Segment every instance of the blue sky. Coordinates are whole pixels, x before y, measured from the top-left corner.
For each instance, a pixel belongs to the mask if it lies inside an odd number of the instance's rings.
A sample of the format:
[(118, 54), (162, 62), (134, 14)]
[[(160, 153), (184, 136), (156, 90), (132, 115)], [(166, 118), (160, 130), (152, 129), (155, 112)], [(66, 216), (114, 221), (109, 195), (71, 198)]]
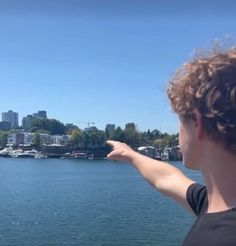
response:
[(0, 83), (1, 87), (0, 106), (0, 112), (11, 110), (18, 112), (20, 120), (24, 116), (42, 110), (46, 110), (49, 118), (55, 118), (65, 123), (73, 123), (83, 128), (87, 125), (83, 122), (92, 121), (100, 129), (104, 129), (107, 123), (112, 123), (123, 128), (127, 122), (135, 122), (141, 131), (158, 129), (164, 132), (174, 133), (178, 131), (178, 123), (177, 116), (171, 112), (166, 94), (166, 87), (171, 74), (189, 58), (194, 48), (210, 46), (215, 38), (223, 39), (226, 34), (231, 35), (234, 43), (236, 35), (236, 16), (234, 12), (236, 8), (236, 1), (206, 1), (136, 0), (117, 1), (109, 0), (58, 0), (24, 1), (0, 0)]

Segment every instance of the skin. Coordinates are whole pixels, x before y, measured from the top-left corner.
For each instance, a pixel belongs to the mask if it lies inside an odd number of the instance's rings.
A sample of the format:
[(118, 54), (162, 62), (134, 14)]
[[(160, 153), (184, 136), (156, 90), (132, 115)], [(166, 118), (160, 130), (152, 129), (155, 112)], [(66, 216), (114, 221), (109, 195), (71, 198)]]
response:
[[(208, 204), (209, 202), (207, 213), (212, 213), (224, 211), (236, 206), (236, 164), (236, 155), (228, 152), (222, 145), (209, 139), (203, 128), (200, 114), (196, 112), (195, 117), (196, 120), (184, 120), (180, 118), (179, 136), (179, 140), (185, 166), (191, 169), (197, 169), (202, 172), (208, 192)], [(131, 163), (149, 183), (162, 193), (178, 202), (185, 208), (191, 212), (192, 211), (186, 199), (186, 193), (189, 186), (190, 185), (195, 182), (187, 177), (177, 168), (165, 162), (155, 160), (145, 156), (136, 152), (124, 143), (108, 140), (107, 144), (111, 146), (113, 150), (107, 155), (108, 159)]]

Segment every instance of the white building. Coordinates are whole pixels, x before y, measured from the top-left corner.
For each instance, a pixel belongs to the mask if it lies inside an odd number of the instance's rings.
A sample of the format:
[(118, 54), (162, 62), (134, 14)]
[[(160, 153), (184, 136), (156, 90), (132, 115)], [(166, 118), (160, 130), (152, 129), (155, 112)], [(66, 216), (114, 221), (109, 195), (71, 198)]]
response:
[(11, 133), (13, 134), (9, 134), (7, 140), (7, 145), (11, 146), (12, 145), (16, 145), (17, 143), (17, 138), (16, 133)]
[(33, 133), (26, 132), (22, 133), (24, 134), (24, 145), (32, 145), (34, 140), (34, 135), (36, 134)]
[(40, 132), (39, 136), (40, 134), (40, 144), (50, 144), (51, 140), (51, 135), (44, 133), (46, 134), (41, 134)]
[(70, 138), (70, 136), (68, 135), (52, 135), (51, 138), (51, 143), (55, 145), (65, 145), (69, 142)]

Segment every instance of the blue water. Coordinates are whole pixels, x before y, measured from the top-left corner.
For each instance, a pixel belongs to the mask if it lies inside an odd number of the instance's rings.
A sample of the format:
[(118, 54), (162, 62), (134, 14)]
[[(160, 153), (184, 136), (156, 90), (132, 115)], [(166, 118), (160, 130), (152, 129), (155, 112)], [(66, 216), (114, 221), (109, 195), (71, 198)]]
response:
[[(193, 221), (193, 217), (175, 203), (161, 195), (145, 182), (135, 169), (131, 165), (112, 162), (107, 160), (70, 160), (48, 159), (43, 160), (37, 159), (8, 159), (0, 158), (0, 246), (43, 246), (48, 245), (52, 246), (69, 245), (94, 246), (129, 245), (133, 246), (144, 245), (180, 245)], [(184, 169), (179, 161), (175, 165), (183, 169), (183, 171), (196, 180), (201, 180), (200, 174)]]

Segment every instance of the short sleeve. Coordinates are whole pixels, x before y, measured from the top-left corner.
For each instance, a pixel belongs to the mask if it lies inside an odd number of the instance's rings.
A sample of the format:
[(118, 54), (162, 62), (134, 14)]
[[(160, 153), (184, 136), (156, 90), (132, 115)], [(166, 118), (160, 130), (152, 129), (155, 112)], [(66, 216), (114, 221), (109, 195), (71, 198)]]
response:
[(205, 186), (200, 184), (194, 183), (188, 187), (188, 188), (186, 196), (188, 203), (192, 209), (194, 213), (198, 216), (207, 209), (208, 202), (207, 195), (207, 191)]

